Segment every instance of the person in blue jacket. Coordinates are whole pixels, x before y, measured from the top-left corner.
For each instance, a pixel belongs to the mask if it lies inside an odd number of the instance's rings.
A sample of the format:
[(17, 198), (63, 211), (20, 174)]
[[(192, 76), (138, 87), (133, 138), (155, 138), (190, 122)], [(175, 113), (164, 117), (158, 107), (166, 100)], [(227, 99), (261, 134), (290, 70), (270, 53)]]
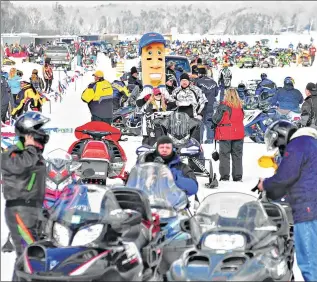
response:
[(290, 77), (286, 77), (284, 80), (284, 87), (282, 88), (278, 88), (278, 89), (274, 97), (272, 97), (271, 102), (273, 106), (275, 105), (279, 107), (279, 111), (283, 114), (287, 114), (290, 112), (300, 113), (300, 106), (304, 101), (303, 95), (302, 94), (299, 90), (294, 88), (295, 83), (293, 79)]
[(257, 187), (260, 191), (266, 191), (267, 197), (273, 200), (279, 199), (287, 193), (288, 201), (292, 209), (294, 224), (294, 229), (295, 247), (297, 262), (305, 281), (317, 281), (317, 188), (317, 168), (316, 164), (317, 154), (317, 130), (309, 127), (304, 127), (299, 129), (293, 124), (286, 120), (280, 120), (271, 124), (265, 132), (265, 142), (269, 150), (278, 148), (282, 157), (281, 162), (274, 176), (264, 179), (260, 179), (259, 183)]
[(15, 103), (17, 104), (16, 99), (17, 95), (21, 90), (21, 86), (20, 84), (21, 80), (21, 76), (18, 75), (18, 70), (17, 72), (16, 68), (11, 68), (8, 79), (8, 83), (11, 90), (11, 93), (13, 97)]
[(198, 189), (198, 183), (195, 175), (191, 168), (187, 165), (181, 162), (180, 158), (173, 149), (173, 143), (171, 139), (167, 136), (162, 136), (157, 140), (156, 151), (150, 151), (145, 153), (138, 159), (137, 163), (151, 162), (155, 162), (162, 163), (168, 166), (171, 171), (176, 185), (185, 192), (187, 196), (191, 196), (197, 193)]
[(258, 96), (262, 93), (264, 89), (270, 89), (270, 93), (275, 93), (277, 89), (277, 87), (275, 83), (271, 80), (267, 78), (267, 74), (263, 73), (261, 75), (261, 81), (257, 86), (257, 88), (255, 92), (255, 95)]

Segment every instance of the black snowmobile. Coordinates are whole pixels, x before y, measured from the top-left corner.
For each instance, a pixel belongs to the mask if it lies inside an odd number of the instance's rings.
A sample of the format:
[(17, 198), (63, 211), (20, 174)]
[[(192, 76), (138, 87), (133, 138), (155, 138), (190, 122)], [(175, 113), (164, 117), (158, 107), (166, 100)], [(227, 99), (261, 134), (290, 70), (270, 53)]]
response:
[[(174, 146), (183, 160), (188, 160), (188, 164), (193, 170), (197, 176), (208, 177), (209, 181), (205, 184), (207, 188), (213, 188), (218, 187), (218, 182), (216, 178), (216, 174), (214, 173), (211, 159), (204, 158), (204, 154), (200, 142), (200, 128), (201, 124), (198, 120), (190, 118), (186, 113), (172, 111), (170, 115), (161, 119), (154, 119), (155, 135), (156, 138), (165, 135), (169, 136), (173, 141)], [(205, 166), (205, 162), (209, 163), (209, 171)]]
[(253, 195), (240, 192), (216, 192), (206, 197), (198, 209), (194, 217), (182, 223), (182, 229), (190, 232), (196, 247), (184, 252), (180, 259), (174, 262), (167, 274), (167, 281), (293, 281), (294, 245), (289, 219), (283, 206), (275, 202), (268, 201), (265, 196), (259, 199)]

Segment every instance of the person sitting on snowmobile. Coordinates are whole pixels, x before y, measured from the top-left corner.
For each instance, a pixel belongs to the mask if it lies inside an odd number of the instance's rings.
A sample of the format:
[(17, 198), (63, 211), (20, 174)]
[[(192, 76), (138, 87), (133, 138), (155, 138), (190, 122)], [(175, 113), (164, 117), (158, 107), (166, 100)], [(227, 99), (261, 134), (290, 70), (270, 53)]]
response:
[(267, 78), (267, 74), (266, 73), (262, 73), (261, 76), (261, 81), (257, 86), (257, 87), (255, 91), (255, 95), (257, 96), (261, 94), (264, 89), (270, 89), (270, 93), (276, 93), (277, 87), (275, 83), (271, 80)]
[(112, 85), (113, 91), (113, 111), (117, 110), (121, 107), (122, 107), (124, 102), (126, 102), (130, 95), (129, 91), (125, 84), (123, 80), (125, 78), (122, 76), (121, 75), (120, 80), (114, 80), (111, 85)]
[(139, 91), (141, 92), (143, 91), (143, 87), (142, 83), (138, 78), (138, 71), (136, 67), (134, 66), (133, 66), (130, 71), (130, 75), (128, 79), (128, 88), (131, 93), (136, 85), (137, 86), (139, 87)]
[(21, 81), (21, 90), (17, 95), (16, 100), (17, 106), (13, 109), (11, 114), (14, 119), (22, 114), (24, 109), (28, 102), (30, 102), (30, 106), (31, 110), (41, 112), (42, 110), (42, 105), (44, 102), (44, 100), (33, 86), (33, 85), (26, 81)]
[[(11, 234), (17, 258), (21, 255), (25, 246), (37, 240), (38, 234), (38, 229), (45, 191), (45, 180), (46, 176), (45, 167), (45, 161), (42, 154), (45, 146), (49, 140), (49, 137), (41, 127), (51, 120), (38, 112), (28, 112), (18, 118), (15, 124), (15, 131), (20, 140), (17, 144), (10, 147), (8, 151), (1, 154), (1, 167), (3, 179), (3, 192), (6, 202), (5, 217), (8, 228)], [(12, 281), (17, 281), (14, 272)]]
[(275, 95), (274, 96), (271, 100), (272, 105), (278, 105), (278, 110), (282, 115), (286, 115), (290, 114), (290, 112), (300, 113), (300, 106), (304, 101), (302, 93), (297, 89), (294, 88), (295, 83), (293, 78), (287, 76), (284, 80), (284, 87), (282, 88), (278, 88)]
[(187, 165), (181, 162), (180, 158), (174, 150), (173, 147), (173, 141), (167, 136), (161, 136), (157, 141), (155, 151), (146, 152), (139, 156), (137, 163), (155, 162), (167, 165), (172, 173), (175, 183), (177, 187), (183, 190), (189, 196), (195, 195), (198, 191), (198, 183), (195, 175), (191, 168)]

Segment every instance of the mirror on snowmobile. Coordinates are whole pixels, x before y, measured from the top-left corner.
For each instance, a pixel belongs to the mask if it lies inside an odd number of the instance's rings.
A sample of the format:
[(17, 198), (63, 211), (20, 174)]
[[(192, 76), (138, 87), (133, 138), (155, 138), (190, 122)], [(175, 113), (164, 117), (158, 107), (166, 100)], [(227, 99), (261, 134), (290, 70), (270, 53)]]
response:
[(82, 175), (87, 178), (91, 177), (95, 175), (95, 173), (94, 169), (90, 168), (88, 168), (82, 172)]
[(139, 155), (143, 153), (147, 152), (154, 149), (153, 148), (153, 147), (145, 145), (143, 145), (139, 147), (136, 149), (136, 154)]

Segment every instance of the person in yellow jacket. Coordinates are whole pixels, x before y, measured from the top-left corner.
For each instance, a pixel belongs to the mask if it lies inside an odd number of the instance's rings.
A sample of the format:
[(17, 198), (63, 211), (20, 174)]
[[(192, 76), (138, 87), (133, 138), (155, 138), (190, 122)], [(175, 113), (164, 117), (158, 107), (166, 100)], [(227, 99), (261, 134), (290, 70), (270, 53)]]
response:
[(110, 82), (104, 79), (104, 75), (102, 71), (98, 70), (93, 74), (95, 81), (89, 84), (82, 94), (81, 98), (83, 102), (87, 103), (90, 110), (92, 116), (91, 121), (102, 121), (107, 123), (111, 125), (113, 117), (113, 89)]
[(32, 111), (42, 111), (42, 106), (45, 101), (40, 95), (37, 91), (32, 85), (31, 83), (24, 81), (20, 81), (21, 91), (17, 94), (15, 102), (17, 106), (12, 110), (11, 114), (13, 118), (15, 118), (19, 116), (25, 111), (27, 111), (26, 108), (29, 105)]

